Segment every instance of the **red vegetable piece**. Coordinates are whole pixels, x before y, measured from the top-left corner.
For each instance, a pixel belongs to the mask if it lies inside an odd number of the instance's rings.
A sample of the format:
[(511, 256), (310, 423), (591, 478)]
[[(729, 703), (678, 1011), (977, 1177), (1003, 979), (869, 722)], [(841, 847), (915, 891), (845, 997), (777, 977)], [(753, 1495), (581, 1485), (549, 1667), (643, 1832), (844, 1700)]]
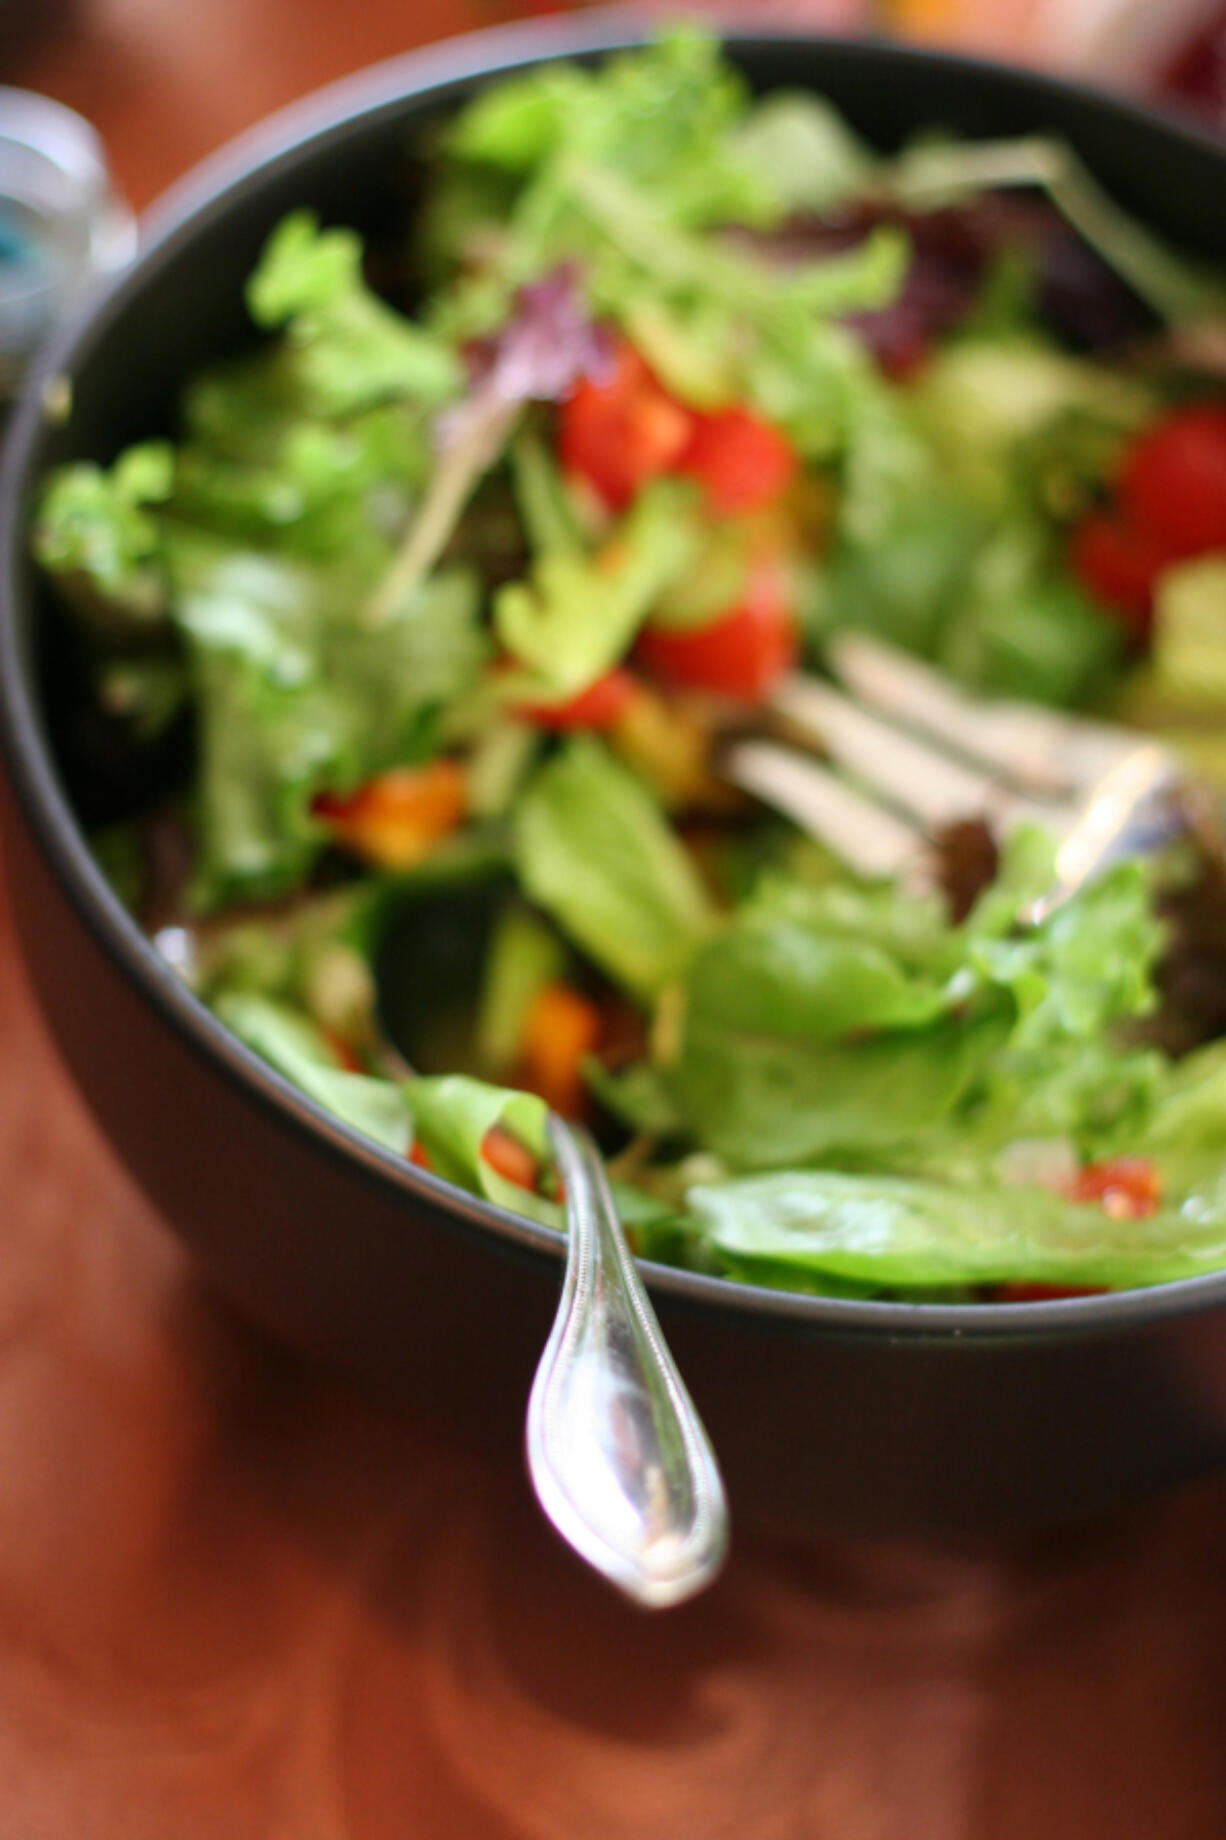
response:
[(434, 1166), (431, 1158), (419, 1141), (414, 1141), (409, 1153), (409, 1161), (414, 1164), (428, 1171), (433, 1171)]
[(1082, 1287), (1065, 1287), (1035, 1283), (1018, 1283), (1003, 1283), (997, 1287), (997, 1300), (1005, 1303), (1038, 1302), (1103, 1294), (1100, 1288)]
[(617, 668), (607, 673), (578, 695), (562, 703), (521, 706), (517, 711), (520, 717), (544, 729), (558, 732), (605, 729), (618, 720), (635, 694), (635, 682), (630, 672)]
[(1152, 616), (1154, 589), (1159, 576), (1173, 559), (1169, 546), (1150, 530), (1105, 512), (1090, 513), (1073, 534), (1069, 559), (1077, 579), (1094, 599), (1111, 610), (1134, 635), (1142, 638), (1147, 634)]
[(780, 568), (771, 561), (754, 566), (747, 596), (740, 605), (699, 629), (676, 631), (648, 627), (640, 636), (635, 655), (646, 670), (670, 686), (705, 690), (750, 703), (760, 703), (797, 659), (798, 645), (794, 618), (783, 593)]
[(633, 348), (623, 345), (618, 349), (613, 376), (606, 382), (582, 381), (560, 409), (559, 451), (563, 469), (589, 483), (612, 510), (626, 508), (647, 481), (673, 469), (690, 442), (694, 419), (690, 411), (669, 396)]
[(364, 1071), (362, 1063), (357, 1054), (345, 1039), (334, 1030), (321, 1027), (321, 1031), (335, 1055), (342, 1069), (351, 1073), (360, 1073)]
[(696, 416), (692, 439), (679, 461), (679, 470), (702, 483), (715, 510), (728, 516), (760, 510), (772, 502), (787, 488), (797, 469), (796, 453), (783, 435), (767, 422), (744, 408), (732, 408), (720, 413)]
[(1226, 403), (1199, 403), (1176, 410), (1139, 437), (1126, 455), (1119, 482), (1120, 501), (1132, 520), (1152, 532), (1174, 555), (1189, 556), (1220, 548), (1226, 550)]
[(538, 1188), (539, 1166), (532, 1152), (509, 1131), (496, 1124), (486, 1133), (481, 1146), (481, 1154), (495, 1172), (508, 1182), (531, 1192)]
[(452, 759), (441, 759), (415, 768), (393, 768), (371, 780), (350, 795), (319, 793), (312, 802), (312, 813), (331, 831), (334, 841), (366, 860), (395, 871), (411, 868), (463, 822), (467, 801), (462, 765)]
[(1118, 1219), (1144, 1219), (1156, 1212), (1161, 1200), (1161, 1181), (1155, 1166), (1146, 1158), (1122, 1156), (1085, 1166), (1080, 1172), (1071, 1196), (1078, 1203), (1100, 1205), (1105, 1212)]

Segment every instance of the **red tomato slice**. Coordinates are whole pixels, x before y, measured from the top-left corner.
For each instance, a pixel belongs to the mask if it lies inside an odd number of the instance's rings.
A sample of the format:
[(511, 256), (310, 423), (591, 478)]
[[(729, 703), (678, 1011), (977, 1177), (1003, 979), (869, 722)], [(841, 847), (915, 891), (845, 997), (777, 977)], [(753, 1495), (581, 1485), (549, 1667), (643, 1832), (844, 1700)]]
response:
[(560, 409), (559, 455), (565, 470), (587, 481), (612, 510), (624, 509), (647, 481), (673, 468), (690, 441), (694, 419), (692, 413), (668, 395), (633, 348), (623, 345), (617, 353), (614, 375), (606, 384), (584, 380)]
[(1123, 463), (1119, 484), (1120, 501), (1134, 522), (1145, 526), (1175, 554), (1186, 556), (1226, 547), (1226, 403), (1200, 403), (1176, 410), (1134, 442)]
[(1153, 1163), (1143, 1157), (1120, 1157), (1088, 1165), (1081, 1170), (1072, 1191), (1072, 1199), (1080, 1203), (1100, 1205), (1105, 1212), (1118, 1219), (1144, 1219), (1155, 1213), (1161, 1201), (1161, 1181)]
[(754, 704), (763, 700), (781, 676), (796, 663), (798, 648), (794, 618), (781, 590), (780, 571), (776, 565), (763, 563), (753, 569), (748, 595), (741, 604), (700, 629), (676, 631), (648, 627), (640, 636), (635, 655), (647, 671), (673, 687), (703, 689)]
[(1089, 514), (1073, 533), (1070, 552), (1071, 565), (1078, 580), (1093, 598), (1121, 617), (1123, 624), (1140, 638), (1147, 634), (1152, 614), (1153, 594), (1158, 577), (1174, 560), (1169, 546), (1152, 531), (1102, 511)]
[(692, 439), (678, 462), (679, 470), (702, 483), (715, 510), (730, 516), (760, 510), (777, 498), (790, 483), (797, 469), (796, 454), (779, 430), (744, 408), (733, 408), (720, 413), (696, 416)]
[(547, 730), (562, 732), (584, 729), (603, 730), (618, 720), (635, 694), (635, 681), (631, 673), (619, 668), (609, 672), (578, 695), (565, 702), (555, 704), (522, 706), (516, 712), (521, 718)]

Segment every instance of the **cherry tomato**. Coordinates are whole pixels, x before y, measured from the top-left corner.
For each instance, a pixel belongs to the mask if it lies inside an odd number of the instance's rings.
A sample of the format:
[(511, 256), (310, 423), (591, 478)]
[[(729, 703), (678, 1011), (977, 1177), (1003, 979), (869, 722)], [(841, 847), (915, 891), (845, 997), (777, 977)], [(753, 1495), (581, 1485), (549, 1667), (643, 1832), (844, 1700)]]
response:
[(1200, 403), (1177, 409), (1138, 438), (1126, 455), (1119, 481), (1120, 502), (1135, 524), (1145, 526), (1176, 555), (1187, 556), (1226, 547), (1226, 403)]
[(1138, 637), (1144, 637), (1150, 625), (1156, 580), (1173, 559), (1169, 546), (1149, 529), (1104, 512), (1090, 513), (1073, 533), (1069, 558), (1076, 577), (1094, 599), (1122, 617), (1122, 623)]
[(744, 408), (733, 408), (722, 412), (697, 416), (690, 442), (678, 462), (678, 470), (702, 483), (715, 510), (728, 516), (762, 509), (780, 495), (793, 479), (797, 466), (796, 454), (787, 440), (773, 426)]
[(620, 346), (613, 376), (603, 384), (584, 379), (560, 410), (559, 452), (564, 470), (587, 481), (612, 510), (624, 509), (647, 481), (673, 468), (690, 442), (694, 419), (690, 411), (670, 397), (632, 347)]
[(774, 564), (759, 564), (753, 569), (747, 597), (741, 604), (702, 628), (678, 631), (648, 627), (640, 636), (635, 653), (644, 668), (672, 687), (702, 689), (751, 703), (762, 702), (780, 677), (796, 663), (798, 644), (794, 620), (781, 588), (780, 570)]
[(1100, 1205), (1106, 1213), (1117, 1219), (1144, 1219), (1155, 1213), (1161, 1201), (1161, 1182), (1155, 1166), (1146, 1158), (1121, 1156), (1113, 1159), (1087, 1165), (1081, 1170), (1073, 1187), (1072, 1198), (1079, 1203)]
[(481, 1154), (495, 1172), (511, 1184), (533, 1192), (538, 1188), (539, 1166), (533, 1153), (509, 1131), (496, 1124), (486, 1133), (481, 1145)]
[(517, 711), (519, 716), (539, 727), (558, 732), (586, 729), (603, 730), (619, 720), (635, 694), (635, 681), (631, 673), (619, 668), (607, 673), (578, 695), (562, 703), (522, 706)]

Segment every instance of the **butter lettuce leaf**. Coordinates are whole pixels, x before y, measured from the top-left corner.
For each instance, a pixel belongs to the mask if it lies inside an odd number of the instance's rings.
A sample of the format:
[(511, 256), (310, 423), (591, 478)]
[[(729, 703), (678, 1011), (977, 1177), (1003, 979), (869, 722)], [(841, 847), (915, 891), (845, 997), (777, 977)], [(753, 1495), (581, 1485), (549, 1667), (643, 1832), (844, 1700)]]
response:
[(648, 789), (597, 740), (582, 736), (539, 770), (524, 792), (515, 815), (517, 867), (522, 888), (611, 977), (639, 996), (653, 996), (675, 977), (712, 921), (708, 900), (690, 860)]
[(320, 1030), (292, 1008), (251, 992), (230, 991), (217, 996), (213, 1006), (219, 1018), (248, 1046), (309, 1097), (344, 1122), (396, 1154), (406, 1154), (413, 1141), (412, 1113), (403, 1089), (394, 1082), (345, 1070)]
[(1195, 1216), (1186, 1208), (1138, 1220), (1119, 1220), (1098, 1207), (1077, 1205), (1042, 1189), (959, 1189), (940, 1184), (883, 1176), (799, 1170), (689, 1188), (686, 1203), (699, 1222), (705, 1243), (720, 1257), (728, 1274), (756, 1282), (809, 1283), (819, 1291), (827, 1278), (898, 1290), (1022, 1283), (1077, 1288), (1132, 1288), (1203, 1274), (1226, 1264), (1226, 1209), (1216, 1205)]
[(557, 1228), (562, 1224), (562, 1208), (556, 1203), (507, 1180), (483, 1152), (488, 1133), (496, 1127), (511, 1133), (544, 1164), (549, 1154), (546, 1133), (547, 1108), (539, 1098), (458, 1074), (414, 1080), (406, 1089), (415, 1120), (417, 1137), (438, 1174), (504, 1207)]

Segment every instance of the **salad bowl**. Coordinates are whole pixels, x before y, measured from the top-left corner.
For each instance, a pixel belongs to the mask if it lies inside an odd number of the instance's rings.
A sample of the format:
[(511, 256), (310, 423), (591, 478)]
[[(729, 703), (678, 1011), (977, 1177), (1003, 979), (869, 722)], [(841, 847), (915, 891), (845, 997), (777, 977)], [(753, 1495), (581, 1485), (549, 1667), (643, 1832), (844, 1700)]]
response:
[[(9, 888), (32, 980), (57, 1045), (109, 1141), (223, 1294), (272, 1334), (382, 1390), (430, 1395), (470, 1435), (514, 1441), (560, 1285), (562, 1244), (556, 1229), (469, 1194), (331, 1117), (249, 1050), (193, 996), (117, 900), (85, 842), (90, 792), (64, 753), (65, 687), (77, 667), (29, 554), (28, 532), (39, 481), (65, 460), (109, 460), (123, 444), (165, 431), (184, 377), (244, 343), (243, 284), (275, 224), (301, 205), (375, 234), (396, 221), (409, 139), (492, 78), (562, 56), (591, 59), (638, 40), (632, 23), (592, 14), (580, 23), (503, 29), (386, 64), (299, 104), (191, 175), (150, 218), (139, 258), (56, 344), (29, 385), (8, 436), (0, 540), (0, 731), (7, 768), (4, 819)], [(1226, 1272), (1120, 1293), (1017, 1303), (907, 1302), (802, 1294), (649, 1263), (646, 1274), (667, 1337), (717, 1448), (737, 1516), (879, 1534), (958, 1534), (1079, 1515), (1201, 1472), (1226, 1456)], [(1059, 133), (1112, 195), (1180, 247), (1226, 260), (1226, 151), (1174, 122), (1074, 86), (948, 56), (800, 36), (731, 35), (727, 51), (756, 89), (806, 86), (827, 95), (866, 138), (888, 147), (936, 121), (965, 135)]]

